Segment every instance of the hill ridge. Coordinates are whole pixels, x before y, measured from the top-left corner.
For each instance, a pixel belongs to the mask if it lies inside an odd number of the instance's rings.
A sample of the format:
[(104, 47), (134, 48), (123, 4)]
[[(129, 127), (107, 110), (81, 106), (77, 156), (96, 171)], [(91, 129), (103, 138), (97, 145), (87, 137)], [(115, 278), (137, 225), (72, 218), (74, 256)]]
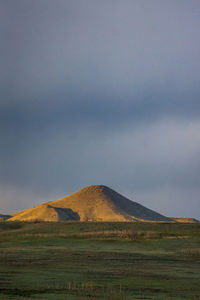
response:
[(8, 221), (32, 221), (36, 220), (47, 221), (62, 221), (69, 220), (92, 221), (118, 221), (122, 222), (133, 221), (137, 222), (138, 221), (174, 222), (173, 220), (145, 207), (142, 205), (127, 198), (105, 185), (91, 185), (83, 188), (68, 196), (54, 201), (50, 201), (17, 213)]

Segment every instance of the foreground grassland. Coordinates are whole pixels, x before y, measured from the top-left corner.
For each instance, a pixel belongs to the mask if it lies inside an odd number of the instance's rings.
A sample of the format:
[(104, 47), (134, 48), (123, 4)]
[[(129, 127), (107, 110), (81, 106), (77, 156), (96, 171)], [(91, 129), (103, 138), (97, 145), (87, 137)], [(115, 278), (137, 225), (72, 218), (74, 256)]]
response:
[(87, 223), (79, 222), (47, 223), (29, 223), (1, 222), (0, 227), (0, 299), (111, 299), (200, 299), (200, 224), (174, 224), (142, 223)]

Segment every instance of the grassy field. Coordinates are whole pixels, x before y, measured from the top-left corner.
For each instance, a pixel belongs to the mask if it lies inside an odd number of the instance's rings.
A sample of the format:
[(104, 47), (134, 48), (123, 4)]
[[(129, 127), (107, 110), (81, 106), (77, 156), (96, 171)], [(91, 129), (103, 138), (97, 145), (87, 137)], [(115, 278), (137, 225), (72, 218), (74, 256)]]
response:
[(200, 299), (200, 224), (116, 223), (65, 222), (61, 223), (27, 223), (1, 222), (0, 227), (0, 299), (111, 299), (115, 300), (124, 299)]

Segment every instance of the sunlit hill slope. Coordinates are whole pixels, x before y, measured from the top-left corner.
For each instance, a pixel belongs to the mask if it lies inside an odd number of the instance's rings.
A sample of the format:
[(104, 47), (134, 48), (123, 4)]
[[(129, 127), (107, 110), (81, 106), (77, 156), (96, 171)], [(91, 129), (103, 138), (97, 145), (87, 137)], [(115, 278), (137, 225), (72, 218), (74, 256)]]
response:
[(69, 220), (74, 221), (117, 221), (121, 222), (134, 221), (150, 221), (173, 222), (173, 220), (128, 199), (108, 187), (101, 185), (94, 185), (92, 186), (86, 187), (64, 198), (54, 201), (48, 202), (26, 210), (16, 213), (8, 221), (67, 221)]

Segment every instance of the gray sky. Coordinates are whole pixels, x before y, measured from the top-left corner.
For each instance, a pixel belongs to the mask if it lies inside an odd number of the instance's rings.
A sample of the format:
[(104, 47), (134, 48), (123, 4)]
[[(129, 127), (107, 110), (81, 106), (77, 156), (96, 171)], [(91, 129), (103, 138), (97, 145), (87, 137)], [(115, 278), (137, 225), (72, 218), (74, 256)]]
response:
[(65, 196), (87, 185), (96, 184), (104, 184), (148, 207), (169, 216), (183, 216), (200, 218), (200, 50), (200, 0), (170, 0), (166, 1), (154, 0), (111, 0), (107, 1), (87, 0), (0, 0), (0, 11), (1, 44), (0, 53), (1, 66), (0, 71), (0, 132), (1, 136), (0, 159), (0, 213), (10, 213)]

